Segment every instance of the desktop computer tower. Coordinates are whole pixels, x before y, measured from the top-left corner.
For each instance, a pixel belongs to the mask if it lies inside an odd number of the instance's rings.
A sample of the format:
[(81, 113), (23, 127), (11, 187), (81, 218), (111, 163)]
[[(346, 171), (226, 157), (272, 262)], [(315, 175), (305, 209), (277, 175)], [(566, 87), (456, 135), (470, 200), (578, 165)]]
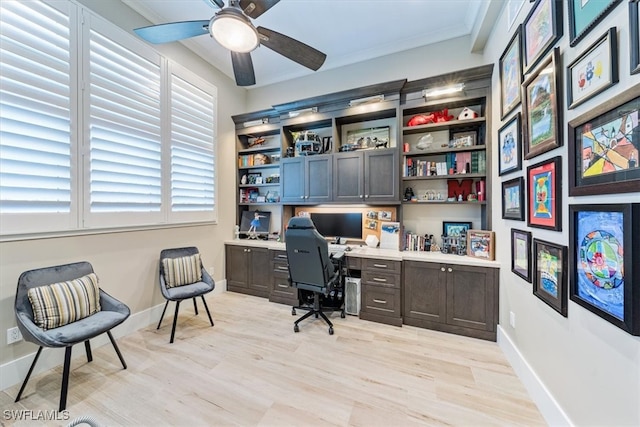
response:
[(361, 304), (361, 278), (355, 278), (347, 277), (345, 280), (345, 296), (344, 300), (345, 308), (345, 313), (352, 315), (359, 315)]

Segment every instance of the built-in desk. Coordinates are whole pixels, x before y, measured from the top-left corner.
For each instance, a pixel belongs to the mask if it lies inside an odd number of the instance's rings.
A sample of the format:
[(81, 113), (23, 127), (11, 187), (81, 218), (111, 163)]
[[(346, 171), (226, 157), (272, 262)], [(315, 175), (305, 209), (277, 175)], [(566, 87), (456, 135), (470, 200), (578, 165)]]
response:
[[(498, 319), (499, 275), (500, 263), (467, 256), (461, 256), (436, 252), (418, 252), (383, 249), (349, 245), (351, 250), (345, 252), (349, 275), (361, 278), (361, 307), (360, 318), (398, 326), (405, 324), (495, 341)], [(228, 290), (266, 297), (271, 301), (291, 305), (297, 305), (297, 296), (294, 289), (288, 286), (286, 262), (286, 248), (283, 242), (257, 240), (227, 240), (226, 244), (226, 269)], [(238, 276), (247, 280), (246, 284), (238, 280)], [(255, 263), (253, 257), (260, 261)]]

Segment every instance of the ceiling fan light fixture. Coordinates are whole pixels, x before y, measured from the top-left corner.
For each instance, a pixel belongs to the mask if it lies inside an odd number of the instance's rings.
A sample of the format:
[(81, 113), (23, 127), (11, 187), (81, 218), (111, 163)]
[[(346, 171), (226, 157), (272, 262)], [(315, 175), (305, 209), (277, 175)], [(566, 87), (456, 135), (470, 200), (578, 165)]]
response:
[(210, 34), (219, 43), (224, 47), (232, 51), (240, 53), (245, 53), (253, 51), (259, 44), (259, 36), (256, 30), (240, 11), (233, 8), (226, 8), (217, 13), (211, 20), (209, 27)]

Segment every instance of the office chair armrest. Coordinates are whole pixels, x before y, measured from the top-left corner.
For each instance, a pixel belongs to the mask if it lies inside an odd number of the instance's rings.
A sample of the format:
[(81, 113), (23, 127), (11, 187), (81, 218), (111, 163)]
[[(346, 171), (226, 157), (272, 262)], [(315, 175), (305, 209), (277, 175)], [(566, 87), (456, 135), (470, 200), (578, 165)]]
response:
[(343, 261), (345, 254), (343, 251), (339, 251), (341, 252), (336, 252), (331, 254), (330, 257), (332, 260), (341, 262), (342, 261)]

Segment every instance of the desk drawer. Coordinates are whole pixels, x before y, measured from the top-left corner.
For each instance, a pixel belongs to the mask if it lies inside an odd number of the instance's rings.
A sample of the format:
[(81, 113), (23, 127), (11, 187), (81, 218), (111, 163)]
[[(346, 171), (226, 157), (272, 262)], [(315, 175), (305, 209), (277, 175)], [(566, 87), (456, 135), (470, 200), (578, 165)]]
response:
[(363, 270), (361, 275), (363, 284), (379, 286), (389, 288), (400, 289), (401, 285), (400, 274), (396, 274), (376, 271)]
[(395, 317), (400, 317), (401, 313), (401, 294), (400, 289), (392, 289), (376, 286), (363, 285), (362, 292), (362, 311), (380, 315)]
[(273, 274), (275, 275), (279, 273), (284, 274), (286, 278), (287, 277), (288, 277), (289, 272), (288, 265), (287, 263), (273, 262)]
[(358, 271), (362, 269), (362, 263), (360, 258), (347, 256), (346, 259), (346, 264), (348, 269), (351, 270), (358, 270)]
[(283, 263), (287, 264), (287, 256), (286, 251), (272, 250), (271, 251), (271, 257), (273, 262)]
[(366, 258), (362, 260), (362, 270), (367, 270), (383, 272), (391, 274), (400, 274), (401, 270), (402, 262), (398, 261), (392, 261), (380, 259), (372, 259)]

